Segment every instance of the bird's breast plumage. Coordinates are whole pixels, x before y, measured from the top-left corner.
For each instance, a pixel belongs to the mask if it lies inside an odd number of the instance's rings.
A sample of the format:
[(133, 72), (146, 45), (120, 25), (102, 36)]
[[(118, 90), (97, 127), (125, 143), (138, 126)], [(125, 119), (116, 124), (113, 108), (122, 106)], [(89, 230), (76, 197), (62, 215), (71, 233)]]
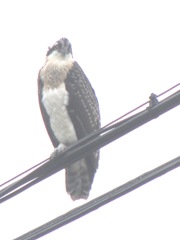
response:
[(63, 58), (60, 56), (52, 56), (48, 58), (43, 68), (41, 69), (40, 74), (41, 79), (43, 82), (44, 89), (49, 89), (58, 88), (60, 84), (64, 82), (67, 77), (68, 72), (69, 72), (72, 67), (74, 63), (74, 62), (71, 55), (65, 58)]
[(78, 140), (77, 138), (75, 130), (71, 120), (68, 114), (67, 108), (69, 101), (69, 94), (66, 89), (65, 85), (65, 81), (67, 77), (67, 75), (73, 64), (72, 58), (62, 60), (51, 57), (46, 63), (40, 72), (41, 81), (43, 82), (42, 97), (41, 101), (49, 117), (50, 125), (52, 129), (54, 134), (58, 141), (66, 145), (69, 145)]
[(66, 91), (64, 83), (61, 83), (59, 87), (54, 89), (44, 89), (42, 95), (42, 102), (50, 119), (50, 124), (55, 136), (58, 140), (60, 142), (66, 145), (69, 145), (78, 140), (77, 139), (77, 138), (75, 130), (67, 111), (68, 99), (69, 99), (68, 92)]

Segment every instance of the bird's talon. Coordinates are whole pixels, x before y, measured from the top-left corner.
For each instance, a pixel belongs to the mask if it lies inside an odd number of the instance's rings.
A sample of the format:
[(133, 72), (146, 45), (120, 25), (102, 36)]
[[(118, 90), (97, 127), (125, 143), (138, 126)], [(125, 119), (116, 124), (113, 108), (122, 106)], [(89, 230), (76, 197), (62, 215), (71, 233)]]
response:
[(66, 148), (66, 146), (64, 144), (60, 143), (57, 148), (55, 148), (53, 152), (50, 156), (50, 159), (53, 159), (59, 156)]

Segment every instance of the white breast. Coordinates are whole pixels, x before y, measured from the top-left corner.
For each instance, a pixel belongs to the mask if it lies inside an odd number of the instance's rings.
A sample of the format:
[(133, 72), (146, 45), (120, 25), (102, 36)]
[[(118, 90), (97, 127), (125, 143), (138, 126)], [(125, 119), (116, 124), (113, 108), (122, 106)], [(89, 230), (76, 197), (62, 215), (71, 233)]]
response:
[(59, 88), (54, 89), (50, 89), (43, 91), (42, 97), (42, 101), (47, 112), (50, 118), (50, 124), (56, 138), (62, 143), (66, 145), (72, 144), (73, 142), (77, 141), (77, 136), (73, 125), (67, 111), (66, 107), (68, 104), (68, 98), (69, 100), (68, 92), (66, 91), (64, 83), (62, 83)]

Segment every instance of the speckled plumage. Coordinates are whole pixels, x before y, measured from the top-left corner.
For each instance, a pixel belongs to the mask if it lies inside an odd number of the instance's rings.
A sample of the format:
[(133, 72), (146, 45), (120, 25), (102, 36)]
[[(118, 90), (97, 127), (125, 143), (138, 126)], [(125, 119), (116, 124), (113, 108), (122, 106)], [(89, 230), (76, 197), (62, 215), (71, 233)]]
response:
[[(48, 50), (46, 62), (42, 69), (40, 70), (38, 80), (38, 87), (40, 108), (47, 131), (55, 148), (61, 143), (67, 146), (86, 136), (92, 132), (100, 128), (100, 115), (98, 102), (94, 91), (89, 81), (80, 67), (73, 59), (71, 45), (67, 39), (63, 38), (58, 41), (53, 47)], [(73, 200), (76, 200), (82, 198), (87, 199), (94, 177), (94, 175), (98, 166), (99, 155), (99, 151), (96, 151), (75, 163), (69, 166), (66, 170), (66, 190)]]

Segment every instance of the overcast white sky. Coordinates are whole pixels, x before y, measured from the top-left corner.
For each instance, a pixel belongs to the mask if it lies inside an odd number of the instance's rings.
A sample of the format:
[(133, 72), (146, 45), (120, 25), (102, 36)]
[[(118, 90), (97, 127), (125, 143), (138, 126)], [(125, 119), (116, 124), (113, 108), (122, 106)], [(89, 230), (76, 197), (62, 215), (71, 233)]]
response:
[[(102, 0), (97, 1), (69, 0), (58, 0), (40, 1), (7, 0), (0, 3), (0, 64), (1, 68), (0, 75), (1, 88), (0, 99), (1, 118), (0, 131), (1, 152), (0, 167), (0, 183), (1, 183), (48, 157), (53, 149), (42, 120), (38, 105), (37, 90), (37, 73), (44, 63), (47, 47), (62, 37), (68, 37), (72, 45), (74, 57), (83, 69), (94, 87), (99, 100), (103, 125), (104, 125), (146, 101), (152, 92), (159, 94), (180, 81), (180, 2), (163, 0), (139, 1)], [(78, 220), (43, 237), (42, 240), (71, 239), (121, 239), (125, 240), (132, 239), (144, 240), (157, 239), (180, 239), (179, 227), (180, 203), (179, 185), (180, 179), (180, 170), (176, 169), (160, 178)], [(89, 199), (90, 200), (167, 161), (179, 156), (180, 111), (178, 107), (102, 149), (100, 163)], [(86, 201), (72, 202), (65, 190), (64, 177), (64, 170), (57, 174), (0, 205), (0, 239), (9, 240), (19, 236), (81, 204)]]

